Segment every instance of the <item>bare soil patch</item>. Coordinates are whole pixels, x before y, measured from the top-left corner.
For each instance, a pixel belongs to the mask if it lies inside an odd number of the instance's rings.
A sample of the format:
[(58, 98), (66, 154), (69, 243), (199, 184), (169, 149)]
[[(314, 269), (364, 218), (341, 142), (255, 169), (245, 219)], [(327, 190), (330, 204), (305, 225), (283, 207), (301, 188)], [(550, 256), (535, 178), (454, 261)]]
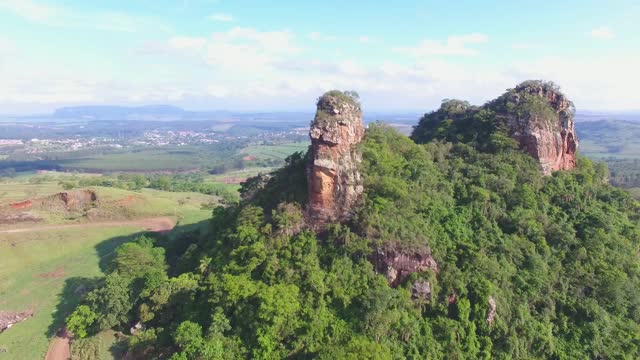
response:
[(42, 273), (38, 274), (38, 277), (43, 278), (49, 278), (56, 279), (64, 277), (65, 273), (65, 271), (64, 266), (58, 266), (54, 271)]
[(6, 225), (11, 224), (24, 223), (28, 222), (35, 223), (42, 221), (42, 218), (39, 217), (27, 212), (7, 213), (0, 213), (0, 225)]
[(117, 201), (116, 202), (117, 205), (126, 206), (131, 204), (131, 203), (143, 200), (140, 196), (133, 195), (129, 195), (124, 198)]
[(222, 178), (221, 181), (222, 182), (226, 184), (239, 184), (246, 181), (248, 179), (245, 177), (224, 177), (226, 178)]
[(31, 207), (33, 204), (31, 200), (24, 200), (26, 201), (17, 202), (9, 204), (9, 206), (13, 209), (26, 209), (31, 208)]
[(73, 335), (65, 328), (63, 328), (58, 331), (55, 338), (51, 342), (49, 348), (45, 357), (45, 360), (67, 360), (71, 358), (70, 343)]
[(76, 190), (71, 190), (40, 198), (27, 199), (22, 201), (0, 206), (0, 225), (5, 224), (13, 224), (31, 222), (38, 222), (43, 219), (24, 210), (43, 210), (52, 213), (72, 215), (80, 215), (85, 211), (98, 206), (96, 193), (92, 190), (88, 189), (80, 189)]

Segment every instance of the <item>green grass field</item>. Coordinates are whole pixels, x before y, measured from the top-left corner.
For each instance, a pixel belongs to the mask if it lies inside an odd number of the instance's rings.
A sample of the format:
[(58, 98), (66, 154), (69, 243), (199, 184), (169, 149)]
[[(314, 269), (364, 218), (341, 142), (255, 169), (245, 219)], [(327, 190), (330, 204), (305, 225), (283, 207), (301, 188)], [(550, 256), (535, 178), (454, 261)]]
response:
[[(79, 300), (79, 296), (73, 296), (74, 289), (70, 292), (65, 287), (68, 281), (80, 283), (79, 279), (100, 276), (102, 272), (99, 265), (101, 257), (108, 256), (116, 247), (141, 229), (133, 227), (105, 227), (88, 230), (79, 228), (41, 232), (10, 234), (0, 234), (0, 250), (3, 260), (0, 266), (0, 309), (7, 311), (20, 311), (31, 309), (35, 311), (34, 316), (14, 326), (0, 335), (0, 347), (7, 350), (1, 355), (3, 359), (42, 359), (47, 351), (50, 338), (55, 334), (55, 330), (63, 325), (64, 314), (70, 312)], [(58, 308), (58, 304), (63, 304), (62, 308)]]
[[(35, 311), (34, 316), (14, 326), (0, 335), (0, 349), (6, 349), (5, 353), (0, 353), (0, 359), (42, 359), (48, 348), (49, 341), (57, 329), (63, 325), (63, 319), (76, 305), (80, 298), (78, 290), (84, 280), (102, 275), (101, 263), (111, 255), (117, 246), (144, 230), (138, 226), (127, 224), (118, 227), (111, 223), (107, 227), (95, 222), (89, 227), (76, 227), (17, 233), (0, 233), (0, 311), (20, 311), (31, 309)], [(111, 188), (94, 187), (102, 206), (125, 202), (130, 212), (126, 214), (128, 218), (141, 218), (157, 216), (167, 216), (177, 219), (179, 225), (195, 224), (210, 217), (210, 210), (201, 210), (201, 204), (214, 201), (216, 197), (195, 193), (173, 193), (147, 189), (137, 192)], [(102, 334), (101, 349), (105, 358), (110, 358), (109, 348), (114, 336), (110, 334)], [(54, 185), (45, 183), (39, 184), (38, 193), (48, 195), (47, 191), (59, 191)], [(12, 191), (13, 197), (25, 189), (17, 187)], [(119, 218), (120, 214), (114, 214), (114, 218)], [(7, 228), (0, 225), (0, 231)]]
[(31, 184), (25, 183), (11, 182), (9, 183), (0, 183), (0, 205), (20, 201), (29, 198), (40, 197), (45, 196), (59, 192), (63, 190), (61, 186), (56, 182), (50, 182), (39, 184)]

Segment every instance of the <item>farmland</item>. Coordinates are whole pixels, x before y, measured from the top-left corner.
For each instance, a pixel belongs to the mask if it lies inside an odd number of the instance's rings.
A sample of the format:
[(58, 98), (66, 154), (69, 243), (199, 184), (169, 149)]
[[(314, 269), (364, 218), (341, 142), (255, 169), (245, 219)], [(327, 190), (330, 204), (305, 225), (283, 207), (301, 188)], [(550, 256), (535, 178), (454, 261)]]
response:
[[(216, 203), (217, 197), (196, 193), (170, 192), (148, 189), (137, 191), (99, 187), (78, 190), (92, 190), (97, 196), (97, 206), (105, 216), (96, 221), (85, 218), (68, 219), (54, 214), (42, 214), (47, 209), (35, 209), (31, 211), (44, 218), (43, 222), (5, 225), (0, 225), (0, 252), (3, 256), (0, 265), (0, 310), (14, 312), (34, 310), (33, 316), (0, 334), (0, 349), (5, 350), (1, 359), (36, 359), (44, 357), (50, 340), (62, 325), (64, 317), (80, 300), (83, 284), (102, 274), (104, 265), (118, 245), (148, 230), (170, 229), (176, 223), (182, 230), (175, 229), (167, 236), (174, 237), (181, 231), (195, 227), (210, 216), (210, 210), (203, 209), (203, 204)], [(48, 196), (62, 190), (56, 181), (42, 182), (38, 184), (30, 184), (27, 177), (26, 182), (3, 183), (5, 193), (0, 200), (1, 205), (26, 196)], [(114, 338), (108, 334), (103, 334), (100, 348), (104, 356), (109, 356), (109, 347)]]

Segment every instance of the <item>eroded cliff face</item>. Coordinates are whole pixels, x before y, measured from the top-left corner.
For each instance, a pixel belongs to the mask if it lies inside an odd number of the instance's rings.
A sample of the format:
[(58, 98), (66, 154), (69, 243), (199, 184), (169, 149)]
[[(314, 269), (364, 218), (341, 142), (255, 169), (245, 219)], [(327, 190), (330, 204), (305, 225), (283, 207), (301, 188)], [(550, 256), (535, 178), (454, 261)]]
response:
[(544, 174), (548, 175), (555, 171), (573, 169), (576, 165), (576, 153), (578, 142), (574, 126), (574, 113), (573, 104), (556, 88), (552, 84), (534, 81), (521, 84), (512, 92), (506, 94), (507, 101), (515, 105), (515, 110), (501, 115), (506, 117), (506, 124), (511, 136), (519, 143), (520, 147), (538, 161)]
[(311, 146), (311, 157), (307, 169), (309, 201), (307, 211), (312, 224), (317, 228), (321, 228), (329, 222), (341, 222), (349, 219), (363, 191), (362, 180), (357, 166), (361, 161), (361, 155), (357, 149), (357, 145), (362, 139), (364, 132), (361, 109), (357, 99), (343, 93), (334, 91), (325, 94), (318, 101), (316, 114), (310, 130)]
[[(438, 266), (429, 249), (425, 249), (420, 251), (406, 251), (378, 249), (371, 257), (377, 272), (383, 274), (387, 279), (389, 285), (394, 287), (400, 284), (412, 274), (418, 272), (423, 272), (431, 269), (436, 275), (439, 271)], [(428, 285), (429, 289), (430, 294), (430, 285)]]

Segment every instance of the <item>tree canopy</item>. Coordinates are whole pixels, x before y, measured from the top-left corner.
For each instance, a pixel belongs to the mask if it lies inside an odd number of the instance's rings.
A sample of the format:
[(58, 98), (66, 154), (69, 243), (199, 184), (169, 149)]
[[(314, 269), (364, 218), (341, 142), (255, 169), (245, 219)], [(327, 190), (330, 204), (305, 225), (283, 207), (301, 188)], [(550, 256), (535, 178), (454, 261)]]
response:
[[(67, 320), (68, 328), (81, 337), (109, 328), (126, 331), (140, 320), (145, 327), (127, 339), (128, 349), (136, 358), (208, 359), (314, 359), (631, 359), (640, 357), (640, 281), (638, 203), (625, 192), (606, 183), (607, 169), (581, 157), (577, 169), (543, 177), (535, 161), (497, 133), (490, 109), (471, 109), (467, 103), (451, 100), (423, 119), (425, 133), (414, 133), (414, 141), (382, 125), (371, 125), (360, 147), (363, 155), (361, 170), (365, 182), (363, 200), (350, 224), (333, 224), (320, 236), (304, 227), (304, 153), (290, 157), (286, 166), (265, 178), (248, 180), (240, 204), (214, 209), (208, 232), (182, 239), (180, 246), (145, 238), (120, 246), (106, 276)], [(370, 256), (380, 248), (407, 252), (428, 247), (440, 269), (413, 273), (395, 288), (371, 265)], [(419, 300), (412, 296), (412, 285), (419, 279), (429, 284), (428, 296)], [(447, 119), (459, 117), (464, 123), (443, 126)], [(168, 262), (164, 255), (178, 260)]]

